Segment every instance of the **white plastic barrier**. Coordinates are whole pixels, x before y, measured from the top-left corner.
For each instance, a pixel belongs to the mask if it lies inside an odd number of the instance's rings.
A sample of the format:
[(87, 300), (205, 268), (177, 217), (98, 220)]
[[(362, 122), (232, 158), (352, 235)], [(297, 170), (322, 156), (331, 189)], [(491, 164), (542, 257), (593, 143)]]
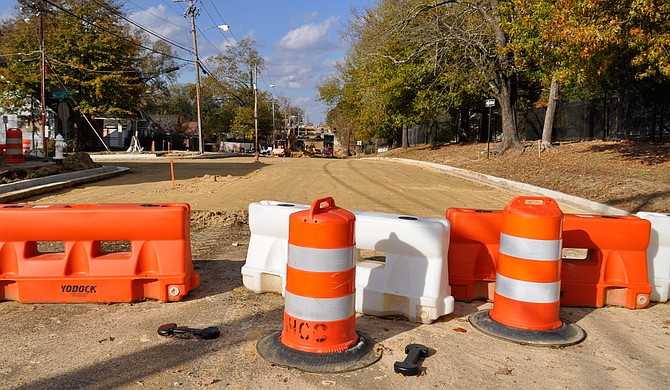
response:
[(637, 216), (643, 219), (649, 220), (651, 224), (650, 242), (647, 251), (647, 257), (649, 277), (649, 281), (652, 286), (651, 301), (665, 302), (669, 299), (670, 291), (670, 214), (643, 212), (638, 212)]
[(354, 211), (356, 218), (356, 246), (358, 250), (371, 250), (385, 252), (385, 261), (358, 261), (356, 269), (356, 308), (358, 312), (380, 316), (397, 314), (405, 316), (411, 321), (429, 324), (440, 316), (454, 312), (454, 302), (449, 284), (447, 259), (449, 239), (449, 223), (446, 219), (414, 217), (362, 211)]
[[(356, 217), (356, 246), (358, 251), (367, 250), (384, 253), (386, 261), (360, 260), (356, 262), (356, 312), (378, 316), (403, 315), (411, 321), (429, 324), (440, 316), (454, 312), (454, 301), (448, 281), (447, 257), (449, 238), (449, 220), (438, 218), (425, 218), (361, 211), (352, 211)], [(308, 206), (274, 201), (263, 201), (249, 205), (249, 216), (251, 236), (246, 262), (242, 269), (243, 281), (246, 288), (255, 292), (277, 292), (283, 294), (285, 283), (285, 270), (288, 247), (288, 220), (291, 213), (309, 208)]]
[(288, 241), (289, 215), (295, 212), (309, 209), (309, 206), (282, 202), (263, 200), (263, 201), (249, 204), (249, 223), (251, 234), (246, 261), (241, 271), (244, 285), (247, 289), (256, 293), (271, 292), (284, 293), (286, 266), (288, 251)]

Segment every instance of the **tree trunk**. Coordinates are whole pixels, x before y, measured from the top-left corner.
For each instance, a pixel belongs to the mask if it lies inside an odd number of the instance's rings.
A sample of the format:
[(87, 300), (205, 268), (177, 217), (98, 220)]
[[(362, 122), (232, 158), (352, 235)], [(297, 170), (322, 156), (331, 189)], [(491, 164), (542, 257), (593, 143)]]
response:
[(510, 77), (505, 77), (501, 85), (498, 98), (500, 104), (502, 120), (502, 141), (500, 145), (493, 153), (503, 155), (507, 150), (511, 149), (515, 150), (518, 155), (522, 154), (524, 150), (524, 146), (520, 143), (517, 131), (516, 119), (514, 105), (514, 99), (511, 86), (512, 82)]
[(406, 123), (403, 123), (402, 128), (402, 147), (403, 149), (407, 149), (409, 147), (408, 134), (408, 127)]
[(552, 77), (548, 101), (548, 103), (543, 126), (542, 138), (540, 148), (541, 151), (548, 149), (552, 147), (551, 143), (554, 119), (558, 98), (559, 83), (555, 75)]

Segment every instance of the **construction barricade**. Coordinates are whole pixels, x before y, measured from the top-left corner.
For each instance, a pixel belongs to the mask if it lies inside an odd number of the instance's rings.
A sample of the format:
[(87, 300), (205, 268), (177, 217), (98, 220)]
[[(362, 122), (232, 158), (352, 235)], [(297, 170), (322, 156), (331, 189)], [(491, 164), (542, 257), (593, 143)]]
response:
[(502, 211), (459, 208), (449, 208), (446, 212), (446, 217), (450, 225), (450, 237), (448, 257), (448, 272), (452, 295), (456, 301), (470, 301), (480, 299), (486, 300), (493, 299), (496, 274), (496, 262), (498, 256), (502, 221)]
[(94, 302), (129, 302), (147, 298), (165, 301), (179, 301), (191, 290), (199, 286), (199, 274), (194, 271), (190, 245), (190, 206), (185, 203), (172, 204), (76, 204), (51, 205), (47, 204), (3, 205), (0, 209), (0, 299), (31, 303)]
[(452, 313), (454, 309), (454, 302), (448, 280), (447, 256), (449, 243), (449, 222), (445, 219), (429, 218), (361, 211), (354, 211), (357, 220), (356, 239), (356, 246), (359, 252), (366, 250), (384, 254), (384, 262), (371, 259), (358, 259), (356, 270), (356, 307), (359, 312), (376, 316), (401, 315), (413, 322), (429, 324), (441, 316)]
[(265, 337), (258, 342), (257, 349), (261, 356), (272, 363), (280, 366), (297, 368), (309, 372), (345, 372), (365, 367), (377, 361), (382, 356), (374, 351), (372, 340), (356, 330), (355, 297), (355, 247), (354, 243), (355, 215), (337, 206), (332, 198), (324, 198), (315, 201), (310, 209), (291, 214), (289, 225), (289, 245), (286, 278), (284, 325), (282, 331)]
[(651, 301), (665, 302), (669, 299), (670, 291), (670, 214), (643, 212), (638, 212), (636, 215), (641, 218), (649, 221), (651, 225), (650, 241), (647, 250), (647, 257), (649, 281), (652, 288)]
[(502, 230), (500, 236), (500, 247), (496, 273), (495, 299), (492, 309), (478, 312), (470, 316), (469, 320), (474, 327), (487, 334), (523, 344), (544, 345), (570, 345), (580, 342), (586, 335), (580, 328), (559, 319), (561, 286), (561, 242), (563, 213), (553, 199), (541, 197), (517, 197), (511, 201), (503, 211)]
[(15, 128), (8, 128), (6, 131), (6, 143), (4, 163), (10, 164), (11, 163), (22, 163), (26, 161), (22, 152), (22, 133), (21, 129)]
[(578, 214), (569, 214), (564, 217), (563, 228), (563, 240), (564, 256), (562, 274), (562, 301), (563, 306), (602, 307), (606, 305), (622, 306), (631, 309), (645, 308), (650, 302), (651, 288), (648, 277), (646, 253), (650, 235), (650, 223), (635, 216), (621, 216)]
[[(563, 251), (561, 273), (561, 306), (598, 307), (609, 305), (623, 306), (631, 309), (642, 308), (648, 306), (651, 290), (647, 273), (646, 253), (650, 229), (649, 223), (635, 216), (620, 216), (585, 214), (565, 214), (563, 221)], [(447, 209), (447, 215), (451, 228), (451, 240), (449, 252), (449, 274), (452, 293), (456, 300), (493, 299), (494, 277), (499, 249), (492, 237), (500, 234), (502, 223), (502, 212), (467, 209)]]
[(288, 240), (289, 218), (291, 213), (310, 209), (306, 205), (264, 200), (249, 204), (249, 226), (251, 234), (245, 263), (241, 271), (244, 285), (247, 289), (256, 293), (269, 292), (283, 293), (285, 285), (286, 258), (288, 251)]
[[(429, 218), (361, 211), (351, 211), (356, 217), (356, 252), (372, 251), (386, 258), (382, 261), (371, 259), (358, 259), (356, 266), (356, 312), (378, 316), (393, 315), (402, 315), (415, 322), (430, 323), (439, 317), (454, 312), (454, 303), (448, 281), (448, 272), (446, 261), (449, 243), (449, 222), (442, 218)], [(245, 288), (258, 293), (263, 292), (283, 293), (286, 258), (288, 249), (287, 234), (289, 216), (294, 212), (308, 209), (308, 206), (274, 201), (263, 201), (249, 205), (249, 218), (251, 237), (245, 265), (241, 268)]]

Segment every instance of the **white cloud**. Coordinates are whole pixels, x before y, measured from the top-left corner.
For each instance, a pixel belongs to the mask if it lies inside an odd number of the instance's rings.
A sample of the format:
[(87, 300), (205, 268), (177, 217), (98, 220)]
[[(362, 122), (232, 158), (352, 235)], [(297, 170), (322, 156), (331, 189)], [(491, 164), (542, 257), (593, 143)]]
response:
[(329, 40), (329, 30), (338, 19), (335, 17), (331, 17), (320, 23), (310, 23), (301, 26), (288, 32), (278, 43), (279, 48), (287, 50), (302, 51), (314, 51), (327, 50), (336, 45)]
[(304, 109), (308, 115), (311, 122), (319, 123), (323, 120), (326, 107), (317, 100), (318, 96), (316, 86), (323, 82), (324, 78), (333, 73), (336, 61), (342, 58), (346, 50), (346, 45), (337, 41), (335, 27), (338, 17), (330, 17), (319, 23), (307, 23), (290, 31), (275, 44), (272, 54), (265, 57), (265, 62), (273, 83), (277, 86), (278, 92), (284, 89), (291, 98), (292, 104), (297, 105)]
[[(191, 40), (191, 30), (187, 20), (181, 16), (170, 12), (165, 5), (154, 6), (140, 12), (135, 12), (129, 15), (129, 19), (164, 37), (168, 38), (181, 44), (187, 46)], [(153, 42), (159, 39), (152, 35), (148, 38)]]
[(308, 13), (306, 12), (296, 16), (296, 17), (292, 18), (289, 22), (291, 25), (295, 25), (299, 23), (309, 23), (317, 19), (319, 15), (317, 11), (313, 11)]

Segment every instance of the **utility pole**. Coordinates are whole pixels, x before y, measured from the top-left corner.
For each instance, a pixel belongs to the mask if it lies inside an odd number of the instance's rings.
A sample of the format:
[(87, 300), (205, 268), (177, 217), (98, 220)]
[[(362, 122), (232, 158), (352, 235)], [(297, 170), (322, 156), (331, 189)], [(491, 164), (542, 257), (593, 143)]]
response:
[(38, 10), (39, 24), (38, 32), (40, 43), (41, 70), (40, 73), (41, 95), (41, 126), (45, 158), (48, 159), (48, 142), (46, 134), (46, 100), (45, 96), (46, 92), (46, 74), (45, 55), (44, 32), (44, 12), (43, 3), (40, 1)]
[(255, 138), (255, 149), (254, 160), (257, 161), (259, 160), (259, 151), (258, 128), (258, 112), (257, 89), (257, 67), (258, 66), (254, 65), (254, 78), (253, 82), (254, 98), (254, 116)]
[[(197, 120), (198, 142), (198, 150), (199, 154), (203, 154), (203, 147), (202, 124), (201, 117), (200, 74), (200, 69), (198, 53), (197, 36), (195, 18), (198, 11), (194, 4), (194, 0), (189, 0), (189, 8), (185, 11), (185, 15), (187, 14), (191, 16), (192, 35), (194, 51), (194, 55), (196, 78), (196, 100)], [(173, 0), (173, 2), (185, 2), (185, 0)]]

